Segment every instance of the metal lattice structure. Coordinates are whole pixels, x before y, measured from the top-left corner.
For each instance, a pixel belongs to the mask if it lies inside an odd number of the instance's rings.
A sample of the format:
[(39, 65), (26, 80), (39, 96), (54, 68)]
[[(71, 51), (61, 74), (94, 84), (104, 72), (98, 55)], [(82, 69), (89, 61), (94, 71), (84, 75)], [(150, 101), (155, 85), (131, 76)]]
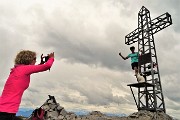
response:
[[(125, 44), (130, 45), (136, 42), (138, 42), (138, 51), (142, 50), (143, 55), (139, 56), (139, 72), (143, 75), (145, 79), (145, 83), (139, 83), (131, 84), (129, 85), (133, 95), (138, 110), (158, 111), (162, 111), (166, 112), (164, 98), (161, 84), (159, 68), (156, 52), (154, 40), (154, 36), (153, 35), (163, 29), (171, 25), (172, 23), (171, 15), (168, 13), (163, 14), (160, 16), (152, 20), (151, 19), (149, 10), (143, 6), (140, 10), (138, 14), (138, 28), (133, 31), (126, 36), (125, 37)], [(134, 87), (138, 89), (138, 101), (137, 101), (132, 89), (132, 87)]]

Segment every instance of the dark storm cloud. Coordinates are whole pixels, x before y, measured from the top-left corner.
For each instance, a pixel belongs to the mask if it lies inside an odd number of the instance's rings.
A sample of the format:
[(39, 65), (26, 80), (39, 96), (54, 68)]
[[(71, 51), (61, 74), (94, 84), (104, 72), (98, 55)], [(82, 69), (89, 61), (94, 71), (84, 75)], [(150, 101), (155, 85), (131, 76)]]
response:
[[(126, 67), (126, 65), (122, 64), (121, 64), (119, 55), (118, 57), (118, 52), (120, 51), (113, 51), (113, 45), (112, 48), (107, 48), (99, 45), (95, 43), (91, 43), (91, 40), (88, 40), (90, 41), (85, 43), (83, 42), (79, 42), (78, 40), (74, 39), (75, 43), (70, 42), (66, 37), (57, 37), (57, 36), (50, 33), (48, 38), (55, 42), (51, 42), (45, 41), (44, 42), (45, 47), (54, 47), (58, 56), (68, 59), (68, 61), (74, 63), (74, 62), (78, 62), (87, 64), (91, 65), (104, 66), (111, 68), (118, 68), (119, 66), (123, 67), (122, 66)], [(52, 39), (55, 38), (56, 36), (56, 39)], [(58, 36), (60, 36), (59, 34)], [(64, 39), (61, 39), (62, 38)]]
[[(100, 66), (104, 66), (109, 68), (114, 69), (128, 70), (127, 65), (129, 68), (129, 61), (125, 62), (120, 58), (118, 54), (120, 49), (125, 51), (126, 48), (124, 44), (124, 35), (125, 33), (123, 28), (121, 28), (119, 23), (115, 23), (115, 22), (105, 24), (105, 26), (101, 26), (101, 22), (98, 19), (94, 24), (93, 26), (93, 22), (86, 21), (82, 18), (74, 17), (78, 21), (74, 21), (69, 18), (63, 18), (63, 17), (62, 13), (55, 13), (62, 15), (51, 19), (46, 18), (46, 16), (41, 16), (42, 21), (41, 22), (42, 26), (35, 26), (35, 28), (38, 33), (40, 39), (38, 44), (42, 45), (43, 46), (48, 49), (49, 48), (54, 48), (58, 58), (64, 58), (73, 63), (77, 62), (92, 65)], [(103, 31), (99, 31), (101, 30), (96, 25), (98, 21), (99, 26), (104, 28)], [(89, 31), (86, 26), (86, 22), (88, 22), (89, 26)], [(125, 57), (128, 53), (124, 53)]]
[[(38, 26), (34, 28), (40, 30), (38, 33), (40, 36), (40, 40), (39, 44), (47, 48), (54, 48), (58, 57), (67, 59), (69, 62), (73, 63), (77, 62), (91, 65), (102, 66), (107, 67), (111, 69), (116, 69), (126, 71), (130, 69), (130, 64), (129, 60), (125, 62), (119, 57), (118, 53), (121, 51), (124, 56), (127, 56), (129, 51), (129, 46), (124, 45), (124, 36), (131, 31), (127, 31), (119, 25), (126, 24), (121, 22), (119, 23), (113, 23), (113, 21), (110, 23), (104, 24), (104, 31), (99, 31), (98, 25), (101, 28), (101, 22), (97, 23), (86, 21), (88, 19), (81, 18), (81, 13), (76, 11), (74, 14), (79, 15), (80, 19), (78, 16), (67, 17), (62, 14), (60, 10), (56, 10), (56, 14), (52, 14), (53, 19), (48, 19), (46, 15), (41, 16), (41, 24), (44, 26)], [(176, 15), (178, 13), (178, 9), (175, 9), (177, 5), (176, 4), (175, 8), (169, 9), (175, 4), (175, 2), (169, 3), (167, 2), (162, 4), (167, 7), (170, 3), (170, 7), (167, 9), (172, 11), (172, 15), (173, 21), (175, 20), (174, 24), (174, 29), (178, 28), (178, 22), (176, 22), (177, 17), (178, 16), (174, 15), (173, 9), (174, 9)], [(121, 6), (127, 6), (127, 8), (124, 7), (122, 11), (127, 11), (130, 7), (128, 3), (125, 3), (121, 1), (115, 1), (114, 3), (115, 5), (121, 2)], [(157, 6), (157, 4), (152, 4), (152, 6), (147, 9), (152, 10), (151, 14), (159, 13), (154, 10)], [(165, 46), (162, 44), (166, 44), (169, 42), (168, 35), (163, 41), (160, 46)], [(167, 45), (171, 48), (176, 44), (177, 44), (176, 40)], [(164, 34), (165, 32), (160, 31), (158, 34)], [(86, 25), (89, 24), (89, 30), (87, 30)], [(104, 34), (104, 37), (100, 36), (100, 32)], [(96, 10), (99, 7), (96, 3)], [(108, 46), (106, 42), (109, 41), (109, 45)], [(135, 10), (137, 10), (137, 14), (140, 8)], [(146, 5), (150, 2), (145, 2)], [(163, 6), (159, 9), (165, 8)], [(132, 26), (136, 26), (133, 24), (132, 22)], [(96, 20), (98, 21), (99, 16)], [(136, 27), (131, 29), (134, 30)], [(132, 10), (131, 8), (130, 9), (133, 14)], [(167, 11), (164, 11), (162, 14)], [(69, 15), (73, 15), (72, 13)], [(169, 36), (169, 38), (173, 38)], [(156, 41), (156, 34), (155, 39)], [(39, 19), (36, 20), (39, 21)], [(171, 33), (168, 34), (171, 35)], [(161, 10), (162, 11), (165, 9)], [(124, 14), (126, 13), (121, 13)], [(108, 18), (103, 18), (106, 19)], [(136, 21), (138, 20), (133, 20)]]

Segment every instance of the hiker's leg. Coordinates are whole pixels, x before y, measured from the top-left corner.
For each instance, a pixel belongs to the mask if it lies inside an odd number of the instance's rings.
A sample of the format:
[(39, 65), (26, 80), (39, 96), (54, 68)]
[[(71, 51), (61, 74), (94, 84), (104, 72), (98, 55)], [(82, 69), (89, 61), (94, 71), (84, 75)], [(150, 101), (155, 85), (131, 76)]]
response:
[(138, 73), (138, 68), (136, 67), (134, 67), (135, 75), (139, 74)]
[(132, 68), (135, 72), (135, 77), (138, 73), (138, 62), (135, 62), (131, 64)]

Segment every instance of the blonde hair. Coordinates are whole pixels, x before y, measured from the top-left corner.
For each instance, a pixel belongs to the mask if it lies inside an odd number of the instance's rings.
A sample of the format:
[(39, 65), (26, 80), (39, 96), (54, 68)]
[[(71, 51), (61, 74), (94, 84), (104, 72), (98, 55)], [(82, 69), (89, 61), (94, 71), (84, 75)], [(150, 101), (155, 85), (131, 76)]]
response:
[(36, 53), (35, 52), (28, 50), (23, 50), (21, 51), (17, 54), (14, 62), (16, 63), (14, 64), (23, 64), (27, 65), (31, 64), (34, 59), (35, 61)]

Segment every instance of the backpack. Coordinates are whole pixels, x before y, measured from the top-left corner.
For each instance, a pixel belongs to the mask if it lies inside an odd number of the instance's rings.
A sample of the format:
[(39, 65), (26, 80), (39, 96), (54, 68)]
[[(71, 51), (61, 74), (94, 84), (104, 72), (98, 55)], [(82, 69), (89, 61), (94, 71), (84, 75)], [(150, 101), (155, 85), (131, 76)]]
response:
[(40, 108), (35, 109), (33, 112), (32, 116), (32, 120), (44, 120), (45, 110), (40, 107)]

